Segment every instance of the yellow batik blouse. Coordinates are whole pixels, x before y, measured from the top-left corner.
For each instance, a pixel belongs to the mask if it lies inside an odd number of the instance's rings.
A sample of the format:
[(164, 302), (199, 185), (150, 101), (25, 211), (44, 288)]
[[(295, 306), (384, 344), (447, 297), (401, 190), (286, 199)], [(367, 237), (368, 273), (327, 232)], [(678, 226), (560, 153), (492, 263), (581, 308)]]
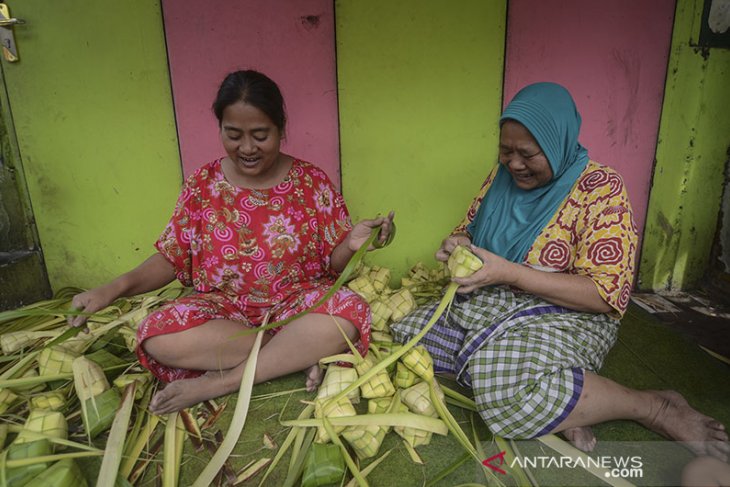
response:
[[(591, 160), (574, 185), (570, 193), (559, 209), (538, 236), (528, 252), (523, 264), (538, 270), (549, 272), (562, 272), (587, 276), (594, 282), (600, 295), (615, 310), (611, 314), (618, 318), (622, 316), (627, 308), (634, 277), (636, 251), (638, 236), (632, 210), (622, 177), (614, 170)], [(465, 217), (452, 233), (469, 233), (466, 229), (473, 219), (496, 174), (498, 164), (490, 173), (470, 207)]]

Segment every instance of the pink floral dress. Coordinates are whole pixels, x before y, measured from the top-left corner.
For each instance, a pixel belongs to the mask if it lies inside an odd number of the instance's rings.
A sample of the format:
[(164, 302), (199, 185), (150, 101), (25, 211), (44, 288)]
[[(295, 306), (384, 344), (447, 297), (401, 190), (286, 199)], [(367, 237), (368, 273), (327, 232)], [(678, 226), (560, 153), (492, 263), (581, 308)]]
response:
[[(286, 178), (277, 186), (266, 189), (247, 189), (234, 186), (226, 180), (221, 168), (221, 159), (203, 166), (187, 179), (179, 197), (173, 216), (155, 245), (158, 251), (174, 266), (178, 280), (184, 285), (193, 287), (196, 293), (169, 304), (152, 313), (139, 327), (137, 353), (141, 363), (164, 382), (201, 375), (204, 371), (171, 368), (159, 363), (145, 352), (141, 344), (148, 337), (183, 331), (215, 319), (233, 320), (249, 326), (259, 326), (268, 312), (270, 322), (287, 318), (312, 306), (331, 288), (336, 276), (330, 265), (331, 252), (346, 236), (352, 227), (345, 203), (324, 172), (310, 163), (295, 160)], [(312, 312), (342, 317), (354, 324), (361, 334), (356, 346), (361, 353), (366, 354), (370, 332), (370, 314), (368, 304), (348, 288), (342, 288), (331, 298)]]

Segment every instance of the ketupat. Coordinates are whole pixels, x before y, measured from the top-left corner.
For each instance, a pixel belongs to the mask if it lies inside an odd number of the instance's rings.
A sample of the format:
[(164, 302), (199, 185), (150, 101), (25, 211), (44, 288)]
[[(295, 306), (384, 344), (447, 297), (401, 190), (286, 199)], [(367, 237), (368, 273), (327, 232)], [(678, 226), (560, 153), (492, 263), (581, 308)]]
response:
[(483, 263), (480, 259), (464, 246), (458, 245), (452, 252), (447, 262), (448, 269), (452, 277), (467, 277), (482, 268)]
[(401, 358), (402, 363), (419, 377), (427, 381), (433, 380), (434, 375), (433, 364), (433, 360), (426, 348), (422, 345), (417, 345), (405, 353)]
[(391, 320), (396, 323), (416, 308), (417, 304), (411, 292), (407, 288), (402, 288), (391, 295), (390, 295), (386, 304), (389, 306), (392, 312)]
[[(394, 400), (398, 398), (397, 394), (391, 397), (375, 398), (368, 400), (368, 414), (384, 414), (390, 412)], [(389, 426), (381, 426), (384, 430), (386, 434), (390, 431), (391, 427)]]
[(384, 302), (382, 298), (377, 298), (370, 303), (370, 308), (372, 323), (372, 330), (382, 331), (386, 329), (388, 324), (388, 321), (391, 317), (393, 313), (392, 309)]
[(101, 433), (109, 429), (114, 419), (117, 410), (121, 402), (121, 397), (119, 391), (115, 388), (110, 388), (98, 395), (86, 400), (82, 406), (82, 413), (85, 408), (87, 413), (82, 417), (86, 418), (84, 422), (88, 435), (93, 439)]
[(379, 344), (388, 343), (393, 343), (393, 338), (391, 334), (384, 332), (375, 330), (371, 332), (371, 343), (375, 342)]
[[(400, 390), (400, 396), (402, 401), (414, 413), (433, 417), (437, 417), (438, 415), (430, 396), (430, 385), (426, 382), (420, 382), (410, 387), (411, 388)], [(443, 394), (438, 388), (437, 390), (440, 394), (441, 401), (443, 401)]]
[(4, 389), (0, 389), (0, 414), (2, 414), (10, 408), (18, 397), (14, 392), (6, 388), (2, 388)]
[[(413, 447), (429, 444), (432, 436), (432, 432), (421, 429), (405, 426), (393, 426), (394, 431)], [(394, 404), (391, 408), (393, 412), (397, 413), (402, 412), (408, 412), (409, 410), (408, 406), (402, 403), (397, 395), (394, 400)]]
[(69, 373), (73, 372), (72, 363), (80, 355), (60, 346), (51, 346), (53, 347), (44, 348), (40, 353), (37, 360), (39, 368), (39, 375), (45, 376)]
[(313, 443), (307, 453), (302, 480), (302, 487), (314, 487), (339, 483), (345, 474), (345, 461), (339, 446), (332, 444)]
[(389, 288), (390, 281), (391, 277), (391, 270), (385, 267), (374, 266), (368, 274), (368, 276), (376, 293), (380, 294)]
[(362, 426), (351, 426), (344, 429), (341, 434), (351, 446), (360, 460), (371, 458), (377, 454), (384, 439), (386, 434), (385, 428), (376, 424)]
[[(347, 397), (345, 397), (336, 402), (327, 400), (329, 398), (315, 400), (315, 409), (314, 414), (315, 418), (321, 418), (326, 417), (330, 418), (337, 417), (355, 416), (357, 413)], [(317, 435), (315, 438), (315, 443), (326, 443), (332, 440), (324, 427), (320, 427), (317, 431)], [(335, 427), (335, 432), (340, 433), (345, 427)]]
[(66, 401), (65, 394), (57, 390), (36, 395), (30, 397), (30, 401), (31, 409), (41, 409), (53, 411), (57, 411), (63, 409), (66, 405)]
[(121, 396), (117, 390), (111, 388), (101, 367), (96, 363), (82, 356), (75, 359), (73, 363), (74, 384), (76, 393), (81, 403), (82, 417), (86, 431), (90, 438), (93, 438), (110, 427), (114, 419), (115, 414), (121, 402)]
[(40, 340), (46, 338), (53, 338), (59, 335), (60, 331), (22, 331), (8, 332), (0, 335), (0, 347), (4, 355), (9, 355), (36, 343)]
[[(18, 444), (14, 442), (7, 448), (7, 460), (17, 460), (41, 457), (50, 455), (54, 452), (50, 441), (45, 439), (30, 442)], [(49, 463), (45, 462), (41, 462), (19, 467), (11, 467), (6, 469), (5, 473), (5, 477), (8, 487), (21, 486), (26, 485), (30, 480), (39, 475), (48, 468)]]
[[(360, 460), (366, 459), (375, 456), (378, 452), (386, 435), (390, 431), (390, 426), (383, 426), (376, 423), (362, 426), (351, 426), (346, 428), (341, 434), (351, 446)], [(368, 414), (380, 414), (389, 412), (393, 401), (398, 399), (394, 396), (389, 397), (373, 398), (368, 400)]]
[(96, 363), (83, 356), (76, 358), (72, 364), (72, 368), (74, 376), (74, 383), (77, 396), (80, 401), (85, 401), (98, 395), (110, 388), (109, 384), (102, 368)]
[[(342, 367), (331, 363), (327, 368), (323, 379), (317, 393), (317, 399), (324, 399), (337, 394), (343, 390), (357, 379), (357, 371), (351, 367)], [(360, 398), (359, 389), (355, 388), (347, 397), (353, 405), (359, 403)]]
[[(395, 389), (386, 371), (382, 370), (373, 377), (360, 386), (361, 394), (363, 398), (368, 398), (386, 397), (391, 396), (395, 393)], [(368, 353), (362, 360), (355, 364), (355, 368), (359, 376), (361, 376), (370, 370), (376, 363), (373, 353)]]
[(412, 386), (419, 380), (419, 376), (402, 363), (398, 362), (396, 366), (396, 373), (393, 382), (396, 388), (400, 389), (404, 389), (408, 388)]
[(65, 417), (61, 412), (42, 409), (34, 409), (30, 411), (23, 428), (14, 441), (14, 444), (18, 445), (31, 442), (36, 441), (36, 437), (25, 432), (31, 432), (40, 433), (54, 438), (67, 439), (68, 435), (68, 426)]
[(369, 302), (377, 296), (377, 292), (374, 287), (368, 276), (359, 276), (354, 279), (347, 284), (348, 288), (357, 293), (364, 299)]

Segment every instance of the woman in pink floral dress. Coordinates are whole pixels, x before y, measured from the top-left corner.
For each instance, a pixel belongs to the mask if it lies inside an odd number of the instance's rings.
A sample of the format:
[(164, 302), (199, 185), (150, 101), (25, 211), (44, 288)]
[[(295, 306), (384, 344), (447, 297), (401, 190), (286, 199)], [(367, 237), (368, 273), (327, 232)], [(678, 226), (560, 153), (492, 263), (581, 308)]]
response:
[[(344, 200), (321, 169), (279, 151), (285, 124), (284, 102), (276, 83), (256, 71), (237, 71), (225, 77), (212, 108), (220, 122), (221, 138), (227, 156), (204, 165), (186, 180), (171, 219), (156, 244), (157, 252), (135, 269), (105, 285), (75, 296), (73, 305), (91, 313), (113, 302), (116, 298), (146, 292), (177, 280), (197, 291), (151, 313), (139, 327), (137, 353), (141, 363), (168, 386), (153, 397), (149, 408), (160, 415), (236, 390), (256, 335), (239, 335), (242, 330), (261, 325), (266, 315), (271, 322), (292, 316), (314, 305), (330, 288), (355, 251), (363, 245), (373, 229), (379, 226), (381, 243), (389, 237), (393, 215), (360, 222), (352, 227)], [(255, 376), (257, 383), (307, 368), (307, 388), (313, 390), (319, 383), (318, 359), (344, 350), (347, 345), (336, 322), (363, 355), (367, 351), (370, 329), (369, 306), (357, 295), (344, 287), (316, 309), (282, 328), (269, 331), (263, 339)]]

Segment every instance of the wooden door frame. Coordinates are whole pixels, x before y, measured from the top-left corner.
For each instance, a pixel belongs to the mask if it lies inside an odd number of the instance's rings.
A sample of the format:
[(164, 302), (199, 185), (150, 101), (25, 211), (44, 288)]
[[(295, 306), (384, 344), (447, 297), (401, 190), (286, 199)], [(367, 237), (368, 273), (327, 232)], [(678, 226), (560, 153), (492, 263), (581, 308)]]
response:
[[(16, 307), (50, 297), (51, 291), (39, 237), (36, 227), (30, 198), (12, 116), (12, 111), (5, 81), (4, 66), (0, 65), (0, 118), (6, 133), (6, 141), (0, 141), (0, 164), (8, 167), (2, 171), (12, 176), (19, 203), (19, 214), (10, 215), (10, 228), (22, 233), (22, 248), (0, 249), (0, 310)], [(23, 221), (13, 223), (13, 217)], [(2, 143), (7, 143), (7, 148), (2, 147)]]

